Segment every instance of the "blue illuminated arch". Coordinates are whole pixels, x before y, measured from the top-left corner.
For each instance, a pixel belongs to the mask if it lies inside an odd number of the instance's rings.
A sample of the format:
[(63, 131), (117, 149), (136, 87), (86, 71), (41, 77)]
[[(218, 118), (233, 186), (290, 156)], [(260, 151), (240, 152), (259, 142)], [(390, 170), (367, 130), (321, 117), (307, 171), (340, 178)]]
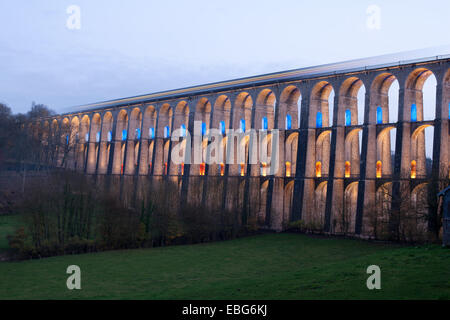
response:
[(417, 121), (417, 109), (416, 104), (412, 104), (411, 107), (411, 121), (413, 122)]
[(376, 122), (377, 124), (381, 124), (383, 121), (382, 117), (383, 113), (381, 106), (378, 106), (376, 112)]
[(107, 141), (110, 142), (112, 141), (112, 131), (109, 131), (107, 135)]
[(204, 122), (202, 122), (201, 129), (201, 134), (204, 135), (206, 134), (206, 123)]
[(66, 144), (69, 144), (69, 135), (66, 135)]
[(267, 130), (268, 128), (268, 122), (267, 117), (263, 117), (262, 120), (262, 128), (263, 130)]
[(225, 126), (225, 121), (220, 121), (219, 125), (219, 129), (222, 134), (225, 134), (225, 129), (226, 131)]
[(181, 133), (181, 137), (185, 137), (186, 135), (186, 126), (183, 124), (181, 124), (180, 129)]
[(155, 133), (154, 128), (149, 128), (149, 135), (150, 139), (154, 139), (155, 135)]
[(89, 142), (89, 133), (86, 133), (85, 136), (85, 142)]
[(316, 121), (316, 126), (317, 128), (321, 128), (322, 126), (322, 114), (321, 112), (317, 112)]
[(350, 126), (351, 124), (351, 112), (348, 108), (346, 111), (345, 109), (345, 124), (346, 126)]
[(139, 140), (141, 137), (141, 132), (140, 128), (136, 128), (135, 133), (135, 139)]
[(127, 131), (125, 128), (122, 132), (122, 141), (126, 140), (127, 138)]
[(97, 132), (96, 135), (96, 142), (100, 142), (100, 132)]
[(246, 128), (246, 126), (245, 119), (241, 119), (240, 122), (240, 126), (241, 130), (245, 132)]
[(168, 138), (170, 135), (170, 130), (169, 126), (165, 126), (164, 129), (164, 138)]
[(292, 118), (290, 114), (287, 114), (286, 117), (285, 124), (286, 130), (290, 130), (292, 127)]

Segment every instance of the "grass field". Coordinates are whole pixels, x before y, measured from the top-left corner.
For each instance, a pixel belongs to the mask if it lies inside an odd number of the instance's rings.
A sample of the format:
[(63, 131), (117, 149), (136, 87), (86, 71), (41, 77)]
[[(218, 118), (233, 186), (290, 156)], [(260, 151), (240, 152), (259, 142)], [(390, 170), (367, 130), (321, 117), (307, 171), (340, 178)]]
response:
[[(266, 234), (222, 242), (160, 248), (105, 252), (101, 253), (54, 257), (38, 260), (0, 263), (0, 299), (450, 299), (450, 251), (437, 246), (408, 247), (344, 239), (311, 237), (298, 234)], [(70, 291), (66, 287), (66, 268), (73, 264), (81, 266), (81, 290)], [(381, 269), (381, 290), (367, 290), (366, 285), (366, 267), (373, 264), (379, 265)], [(9, 229), (11, 222), (0, 225), (2, 230)]]

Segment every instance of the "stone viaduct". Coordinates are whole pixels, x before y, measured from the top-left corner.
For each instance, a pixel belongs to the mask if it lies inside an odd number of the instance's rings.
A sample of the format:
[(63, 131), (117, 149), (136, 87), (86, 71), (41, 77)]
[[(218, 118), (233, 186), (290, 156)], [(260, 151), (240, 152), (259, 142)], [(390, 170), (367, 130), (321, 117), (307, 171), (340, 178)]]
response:
[[(449, 124), (450, 94), (450, 55), (404, 61), (372, 58), (270, 74), (103, 102), (72, 108), (70, 112), (41, 120), (40, 125), (48, 129), (48, 136), (69, 127), (72, 134), (64, 136), (65, 144), (71, 142), (75, 146), (63, 164), (60, 156), (53, 165), (79, 170), (89, 175), (112, 175), (145, 179), (171, 179), (178, 183), (182, 201), (207, 201), (209, 187), (220, 185), (222, 207), (256, 216), (261, 226), (280, 231), (291, 222), (301, 220), (317, 229), (332, 233), (348, 233), (363, 236), (373, 233), (372, 219), (390, 219), (382, 211), (383, 207), (400, 206), (385, 200), (395, 196), (415, 200), (421, 189), (433, 179), (448, 179), (450, 164)], [(272, 129), (279, 129), (278, 154), (274, 161), (279, 161), (279, 170), (273, 174), (266, 172), (266, 163), (214, 164), (187, 164), (175, 165), (171, 160), (171, 151), (178, 142), (170, 139), (172, 131), (178, 127), (193, 133), (194, 121), (201, 121), (205, 130), (216, 128), (222, 130), (241, 127), (245, 130), (252, 128), (267, 132), (269, 137)], [(426, 106), (434, 109), (435, 118), (424, 121), (423, 84), (432, 74), (436, 79), (436, 106)], [(394, 81), (398, 81), (398, 119), (393, 123), (390, 117), (389, 89)], [(425, 143), (432, 143), (433, 156), (431, 170), (427, 170)], [(434, 127), (432, 142), (424, 139), (424, 130), (430, 126)], [(358, 101), (358, 92), (364, 86), (365, 91), (364, 101)], [(227, 137), (224, 132), (222, 146), (227, 153)], [(363, 115), (358, 115), (358, 104), (364, 104)], [(391, 142), (390, 133), (395, 128), (395, 141)], [(205, 137), (204, 148), (209, 143)]]

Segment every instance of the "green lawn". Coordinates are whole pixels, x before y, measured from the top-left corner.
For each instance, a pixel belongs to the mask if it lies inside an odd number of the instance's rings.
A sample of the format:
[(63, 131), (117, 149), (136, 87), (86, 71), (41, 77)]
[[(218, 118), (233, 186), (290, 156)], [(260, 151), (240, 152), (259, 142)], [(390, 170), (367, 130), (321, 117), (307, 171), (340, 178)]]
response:
[[(0, 299), (450, 299), (450, 251), (439, 246), (407, 247), (344, 239), (317, 238), (296, 234), (267, 234), (223, 242), (138, 250), (118, 251), (48, 258), (40, 260), (0, 263)], [(381, 290), (367, 290), (366, 285), (366, 267), (372, 263), (381, 267)], [(70, 291), (66, 288), (66, 267), (73, 264), (80, 266), (82, 289)]]

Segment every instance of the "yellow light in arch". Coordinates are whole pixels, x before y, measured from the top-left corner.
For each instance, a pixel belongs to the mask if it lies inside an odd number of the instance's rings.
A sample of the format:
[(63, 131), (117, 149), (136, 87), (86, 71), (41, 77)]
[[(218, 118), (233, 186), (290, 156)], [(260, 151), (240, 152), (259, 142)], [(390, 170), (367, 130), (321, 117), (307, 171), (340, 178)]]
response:
[(200, 166), (200, 175), (203, 176), (205, 175), (205, 163), (201, 163)]
[(242, 163), (240, 164), (241, 168), (241, 173), (240, 171), (241, 176), (244, 176), (245, 174), (245, 167), (244, 163)]
[(263, 175), (261, 176), (266, 176), (266, 163), (264, 162), (261, 163), (262, 169), (261, 167), (262, 171), (261, 174)]
[(180, 166), (180, 173), (183, 177), (184, 173), (184, 163), (181, 163)]
[(381, 178), (382, 174), (382, 163), (381, 161), (377, 161), (376, 164), (376, 176), (377, 178)]
[(411, 162), (411, 179), (415, 179), (416, 177), (416, 162), (417, 161), (413, 160)]
[(224, 163), (221, 163), (220, 166), (220, 175), (223, 176), (224, 176), (225, 170), (225, 168)]
[(315, 169), (316, 173), (316, 177), (321, 177), (321, 162), (319, 161), (317, 161), (315, 167), (316, 171)]
[(351, 162), (347, 161), (345, 163), (345, 176), (346, 178), (350, 177), (350, 163)]
[(290, 177), (291, 175), (291, 164), (288, 160), (286, 163), (286, 177)]

